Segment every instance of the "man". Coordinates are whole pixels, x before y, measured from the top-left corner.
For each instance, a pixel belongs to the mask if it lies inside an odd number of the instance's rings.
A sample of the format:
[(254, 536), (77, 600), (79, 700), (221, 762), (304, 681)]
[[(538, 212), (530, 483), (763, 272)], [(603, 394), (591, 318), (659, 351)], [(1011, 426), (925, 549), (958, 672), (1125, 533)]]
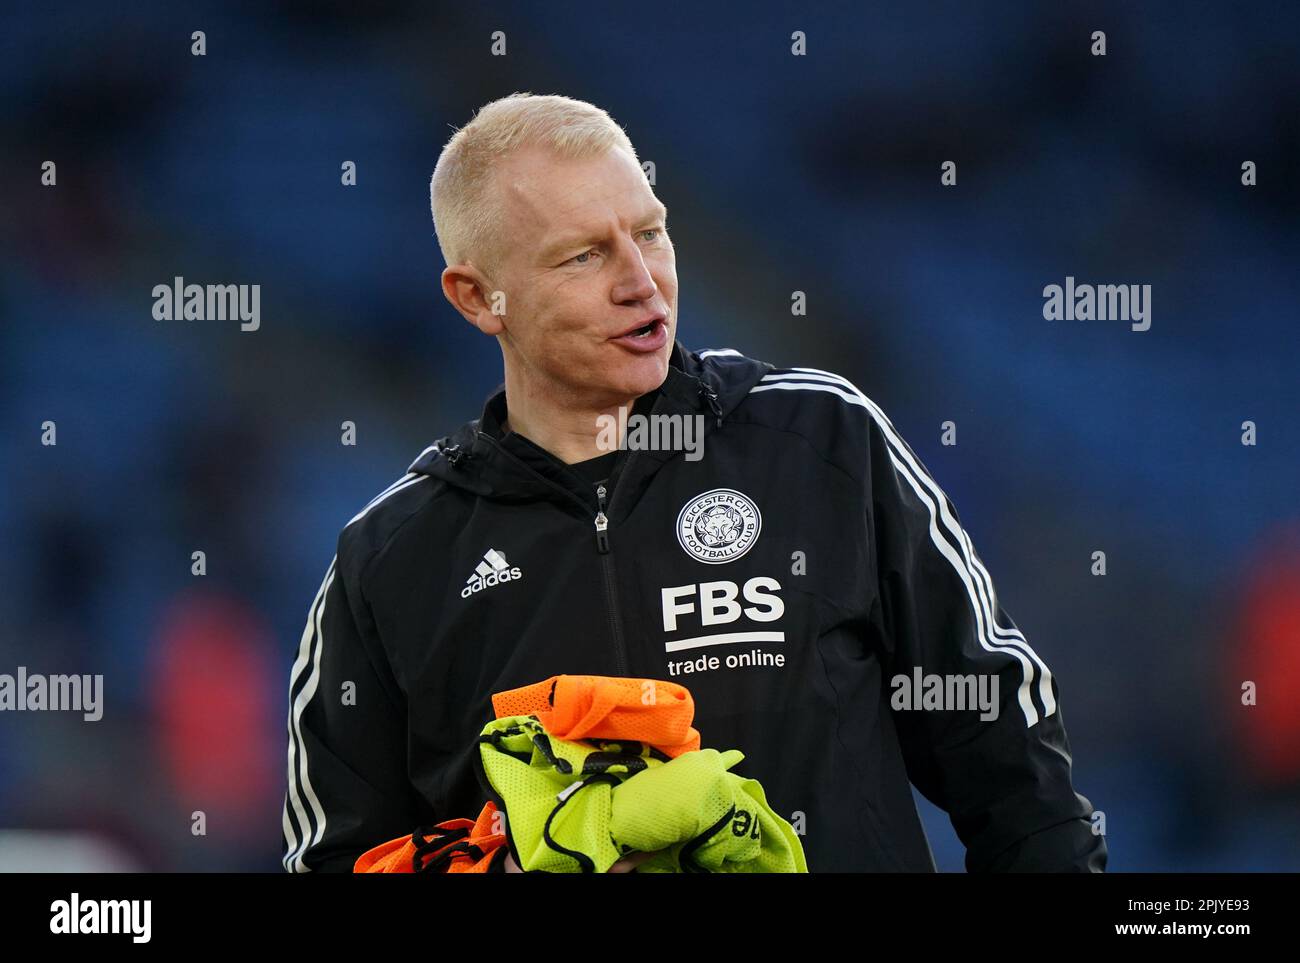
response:
[[(908, 782), (949, 813), (972, 870), (1105, 870), (1105, 839), (1092, 831), (1092, 805), (1074, 790), (1057, 682), (1006, 613), (951, 504), (879, 407), (843, 376), (805, 368), (778, 369), (729, 349), (693, 353), (679, 345), (675, 257), (664, 216), (627, 137), (602, 110), (566, 97), (515, 95), (489, 104), (447, 143), (431, 182), (433, 214), (446, 264), (442, 291), (461, 315), (502, 347), (506, 381), (477, 419), (430, 447), (346, 525), (308, 620), (291, 678), (284, 862), (289, 871), (348, 870), (361, 851), (441, 818), (476, 815), (484, 798), (470, 760), (493, 693), (565, 672), (670, 679), (690, 688), (704, 745), (746, 753), (736, 771), (761, 781), (770, 804), (799, 831), (810, 871), (934, 871)], [(670, 448), (601, 450), (610, 418), (627, 425), (628, 410), (677, 425), (699, 425), (701, 458)]]

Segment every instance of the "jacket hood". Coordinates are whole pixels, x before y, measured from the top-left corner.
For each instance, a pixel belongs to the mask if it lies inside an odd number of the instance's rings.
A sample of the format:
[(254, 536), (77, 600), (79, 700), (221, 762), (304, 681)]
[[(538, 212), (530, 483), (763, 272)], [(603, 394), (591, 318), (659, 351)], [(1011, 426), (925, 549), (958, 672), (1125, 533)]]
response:
[[(467, 422), (450, 435), (437, 440), (410, 465), (408, 472), (427, 475), (480, 495), (513, 501), (527, 501), (542, 497), (555, 497), (556, 485), (571, 486), (575, 477), (561, 462), (518, 434), (500, 430), (506, 414), (505, 390), (502, 386), (486, 401), (481, 417)], [(668, 371), (652, 410), (653, 414), (703, 415), (704, 437), (718, 429), (760, 379), (772, 369), (772, 365), (749, 358), (732, 349), (692, 352), (676, 341), (670, 357)], [(639, 453), (652, 463), (661, 464), (678, 455), (679, 451), (644, 450)]]

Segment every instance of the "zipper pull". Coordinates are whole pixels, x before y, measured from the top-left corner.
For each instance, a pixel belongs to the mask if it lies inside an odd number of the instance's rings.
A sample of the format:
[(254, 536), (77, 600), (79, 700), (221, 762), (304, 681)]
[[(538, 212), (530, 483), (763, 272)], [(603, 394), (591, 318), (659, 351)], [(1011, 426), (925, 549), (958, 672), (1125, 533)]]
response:
[(602, 554), (609, 553), (609, 540), (607, 532), (609, 523), (604, 511), (606, 495), (606, 489), (603, 484), (598, 486), (596, 491), (598, 500), (598, 512), (595, 518), (595, 527), (598, 551)]

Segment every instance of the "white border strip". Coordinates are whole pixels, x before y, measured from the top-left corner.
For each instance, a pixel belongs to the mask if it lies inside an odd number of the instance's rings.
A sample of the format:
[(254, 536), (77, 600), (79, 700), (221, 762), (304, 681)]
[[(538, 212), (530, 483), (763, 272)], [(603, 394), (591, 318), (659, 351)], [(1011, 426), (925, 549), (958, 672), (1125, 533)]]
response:
[(783, 631), (754, 631), (711, 635), (666, 642), (665, 647), (666, 652), (724, 644), (751, 642), (785, 642), (785, 635)]

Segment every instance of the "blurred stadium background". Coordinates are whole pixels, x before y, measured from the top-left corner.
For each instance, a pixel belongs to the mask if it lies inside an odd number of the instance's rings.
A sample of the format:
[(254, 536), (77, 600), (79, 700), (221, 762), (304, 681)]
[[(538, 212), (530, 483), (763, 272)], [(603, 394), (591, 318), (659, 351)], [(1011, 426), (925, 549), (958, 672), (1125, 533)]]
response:
[[(103, 720), (56, 712), (0, 714), (0, 867), (278, 870), (289, 664), (340, 527), (435, 438), (476, 414), (500, 377), (499, 352), (442, 300), (427, 183), (442, 144), (482, 103), (517, 90), (570, 94), (606, 108), (655, 167), (678, 255), (681, 339), (691, 348), (731, 346), (774, 363), (832, 368), (878, 400), (954, 501), (1008, 611), (1059, 678), (1078, 789), (1106, 814), (1111, 870), (1295, 870), (1300, 867), (1300, 343), (1296, 305), (1300, 297), (1300, 16), (1293, 5), (1103, 4), (1014, 6), (817, 4), (667, 5), (341, 3), (129, 5), (64, 1), (3, 13), (0, 263), (0, 671), (105, 674)], [(178, 275), (201, 282), (261, 284), (262, 329), (241, 334), (237, 322), (155, 322), (150, 290)], [(1042, 287), (1070, 275), (1083, 282), (1152, 284), (1153, 326), (1042, 320)], [(919, 800), (940, 869), (961, 871), (963, 851), (942, 813)], [(790, 317), (792, 290), (808, 292), (809, 316)], [(506, 31), (508, 57), (488, 56), (492, 30)], [(789, 56), (791, 31), (807, 32), (809, 56)], [(958, 162), (958, 187), (939, 186), (942, 161)], [(58, 162), (58, 187), (40, 186), (42, 161)], [(1090, 33), (1106, 31), (1108, 56), (1089, 56)], [(1259, 684), (1259, 706), (1239, 704), (1244, 679)], [(357, 422), (357, 447), (338, 444), (343, 420)], [(1240, 185), (1242, 161), (1258, 164), (1258, 187)], [(340, 186), (342, 161), (357, 162), (357, 187)], [(191, 31), (206, 31), (207, 56), (190, 56)], [(39, 444), (44, 420), (58, 423), (57, 447)], [(1240, 445), (1242, 421), (1258, 423), (1258, 445)], [(207, 576), (190, 575), (192, 551), (207, 552)], [(941, 422), (956, 422), (958, 445), (940, 445)], [(192, 811), (207, 813), (207, 836), (190, 834)], [(1107, 552), (1108, 575), (1089, 573), (1095, 550)]]

